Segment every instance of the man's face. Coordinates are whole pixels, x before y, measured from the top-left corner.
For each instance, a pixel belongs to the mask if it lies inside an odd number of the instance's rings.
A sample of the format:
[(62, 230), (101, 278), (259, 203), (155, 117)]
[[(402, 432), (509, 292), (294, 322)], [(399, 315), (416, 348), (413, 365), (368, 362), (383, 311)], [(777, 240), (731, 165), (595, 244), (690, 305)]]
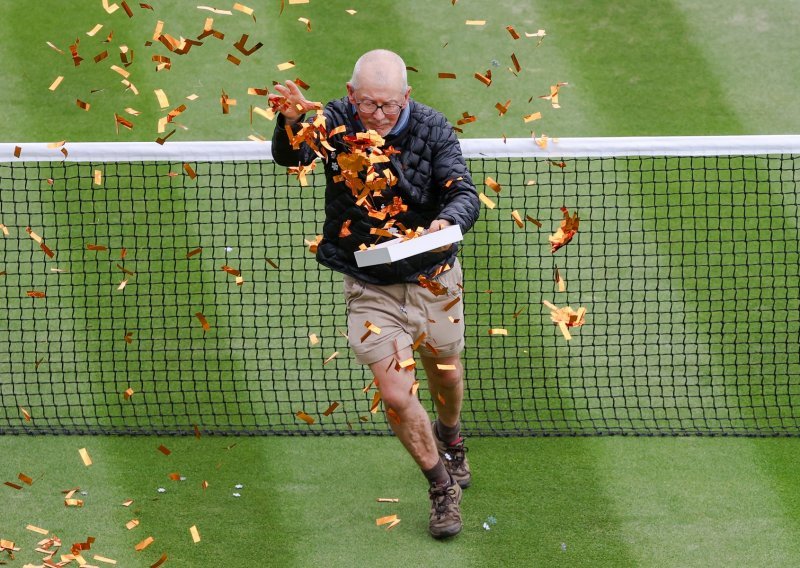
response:
[[(381, 85), (365, 81), (361, 81), (357, 90), (349, 82), (347, 86), (349, 100), (357, 107), (360, 120), (367, 130), (374, 130), (382, 136), (386, 136), (396, 124), (404, 107), (409, 103), (410, 86), (404, 90), (402, 86), (396, 85)], [(371, 111), (369, 107), (380, 107)]]

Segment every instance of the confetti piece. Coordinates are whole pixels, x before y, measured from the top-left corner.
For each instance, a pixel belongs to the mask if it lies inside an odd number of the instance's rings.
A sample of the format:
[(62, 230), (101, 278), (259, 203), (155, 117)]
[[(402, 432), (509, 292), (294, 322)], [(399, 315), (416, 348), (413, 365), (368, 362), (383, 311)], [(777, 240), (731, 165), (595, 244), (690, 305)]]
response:
[(26, 530), (40, 534), (45, 535), (49, 534), (49, 531), (46, 529), (44, 529), (30, 524), (26, 526)]
[(494, 191), (497, 193), (501, 192), (502, 187), (491, 177), (487, 176), (484, 183)]
[(382, 525), (391, 523), (398, 519), (396, 514), (382, 517), (376, 519), (376, 525), (378, 526), (382, 526)]
[(195, 543), (201, 542), (201, 538), (198, 530), (196, 526), (193, 525), (189, 530), (193, 541)]
[(103, 25), (101, 24), (96, 24), (90, 31), (86, 32), (86, 35), (92, 37), (98, 33), (103, 27)]
[(234, 10), (239, 11), (247, 15), (253, 16), (254, 12), (255, 11), (251, 8), (246, 6), (239, 3), (234, 3), (233, 7)]
[(346, 9), (345, 11), (351, 16), (356, 14), (357, 12), (356, 10), (352, 9)]
[(520, 65), (516, 56), (513, 52), (511, 55), (512, 64), (514, 65), (514, 68), (517, 73), (521, 72), (521, 65)]
[(301, 17), (297, 20), (306, 25), (306, 29), (308, 33), (312, 31), (311, 22), (309, 19), (304, 17)]
[(331, 361), (339, 355), (339, 353), (340, 352), (336, 351), (323, 361), (323, 365), (325, 365)]
[(105, 10), (108, 14), (114, 13), (117, 9), (118, 11), (119, 7), (116, 3), (109, 5), (109, 4), (108, 0), (100, 0), (102, 1), (102, 5)]
[(134, 500), (131, 499), (124, 501), (121, 506), (128, 507), (132, 504), (133, 504)]
[(127, 285), (128, 281), (127, 279), (123, 279), (118, 286), (117, 291), (122, 291)]
[(524, 122), (526, 123), (541, 119), (542, 115), (541, 116), (541, 112), (536, 112), (531, 114), (530, 114), (523, 117)]
[(466, 25), (477, 26), (482, 26), (486, 24), (486, 20), (466, 20)]
[(83, 507), (83, 503), (84, 504), (83, 500), (70, 498), (69, 499), (65, 499), (65, 506), (70, 507)]
[(399, 363), (399, 367), (405, 369), (412, 369), (415, 367), (416, 363), (413, 357), (412, 357), (400, 362)]
[(443, 308), (444, 311), (448, 311), (453, 307), (459, 302), (461, 301), (461, 297), (456, 297), (445, 305)]
[(509, 334), (508, 333), (507, 329), (499, 328), (494, 328), (489, 330), (489, 335), (503, 335), (507, 336)]
[(91, 108), (91, 104), (83, 101), (79, 99), (76, 100), (76, 105), (80, 108), (88, 112)]
[(489, 198), (485, 193), (479, 193), (478, 198), (482, 201), (484, 205), (490, 209), (494, 209), (496, 206), (495, 202), (490, 199)]
[(94, 555), (93, 558), (95, 561), (107, 564), (116, 565), (118, 561), (102, 556), (98, 555)]
[(318, 336), (316, 334), (312, 333), (308, 335), (309, 339), (310, 345), (317, 345), (319, 342)]
[(437, 393), (437, 399), (440, 404), (444, 406), (446, 406), (446, 401), (444, 397), (441, 393)]
[(294, 415), (298, 418), (310, 425), (312, 425), (315, 423), (315, 419), (311, 416), (302, 411), (299, 411)]
[(292, 68), (296, 66), (294, 61), (288, 61), (277, 65), (278, 70), (280, 71), (284, 71)]
[(163, 445), (161, 445), (156, 449), (162, 453), (167, 456), (168, 456), (173, 452)]
[[(131, 388), (129, 388), (124, 391), (123, 395), (126, 400), (129, 400), (133, 395), (135, 391)], [(130, 336), (126, 335), (125, 338), (126, 338), (126, 342), (130, 343), (133, 341), (129, 341), (130, 337)]]
[(20, 407), (21, 412), (25, 421), (31, 421), (31, 416), (28, 411), (24, 408)]
[(506, 29), (514, 40), (520, 39), (521, 36), (517, 33), (513, 26), (510, 25), (506, 27)]
[(551, 247), (551, 253), (555, 253), (560, 248), (569, 243), (573, 238), (577, 232), (579, 225), (579, 218), (577, 212), (571, 217), (567, 208), (562, 206), (561, 210), (564, 217), (559, 227), (555, 233), (548, 237)]
[(103, 175), (101, 171), (99, 170), (94, 170), (93, 177), (94, 184), (98, 186), (102, 184), (102, 179)]
[(138, 519), (133, 519), (128, 522), (125, 525), (128, 530), (131, 530), (139, 526), (140, 522)]
[(24, 488), (23, 487), (19, 485), (12, 482), (7, 481), (3, 483), (5, 485), (12, 488), (16, 490), (21, 490)]
[(198, 247), (198, 248), (192, 250), (187, 253), (186, 256), (187, 259), (199, 254), (203, 251), (202, 247)]
[(445, 72), (442, 72), (438, 73), (438, 78), (441, 79), (456, 79), (456, 75), (455, 73)]
[(331, 414), (338, 408), (339, 404), (338, 402), (333, 402), (323, 413), (324, 416), (328, 416)]
[(202, 327), (204, 331), (205, 332), (210, 330), (210, 324), (202, 313), (203, 312), (197, 312), (195, 315), (200, 322)]
[(79, 451), (80, 456), (85, 466), (91, 466), (93, 462), (92, 461), (90, 457), (86, 448), (80, 448)]
[(33, 298), (42, 298), (46, 297), (46, 296), (45, 292), (33, 290), (25, 292), (27, 296)]
[(502, 116), (506, 114), (510, 105), (511, 101), (512, 100), (506, 100), (508, 101), (504, 104), (498, 102), (495, 106), (499, 112), (499, 116)]
[(390, 503), (399, 503), (401, 499), (397, 498), (377, 498), (376, 500), (377, 502)]
[(155, 89), (154, 92), (156, 96), (159, 103), (161, 109), (169, 108), (169, 103), (166, 93), (161, 89)]
[(46, 44), (54, 50), (61, 54), (64, 54), (63, 50), (62, 50), (57, 47), (51, 42), (47, 41)]
[(33, 479), (26, 475), (22, 473), (18, 473), (18, 479), (24, 483), (29, 486), (31, 486), (33, 482)]
[(154, 539), (151, 535), (140, 542), (136, 545), (135, 546), (135, 550), (137, 551), (141, 551), (145, 549), (149, 546), (154, 542)]
[(16, 550), (14, 542), (9, 540), (4, 539), (0, 539), (0, 550), (7, 550), (11, 551)]
[(485, 84), (487, 87), (491, 85), (492, 81), (493, 80), (489, 77), (476, 72), (474, 75), (475, 78)]
[(513, 219), (519, 228), (523, 228), (524, 226), (524, 222), (523, 222), (519, 213), (517, 210), (511, 211), (511, 215)]
[(448, 364), (438, 364), (437, 362), (437, 367), (439, 370), (446, 371), (455, 371), (456, 369), (456, 365)]
[(51, 91), (55, 91), (61, 83), (63, 81), (64, 77), (62, 76), (58, 76), (53, 82), (50, 86), (49, 89)]

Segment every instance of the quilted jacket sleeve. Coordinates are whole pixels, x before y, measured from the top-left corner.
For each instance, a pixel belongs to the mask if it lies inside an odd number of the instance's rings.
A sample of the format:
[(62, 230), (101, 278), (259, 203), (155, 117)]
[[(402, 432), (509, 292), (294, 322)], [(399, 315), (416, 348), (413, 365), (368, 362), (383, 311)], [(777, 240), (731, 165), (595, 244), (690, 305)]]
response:
[[(283, 114), (278, 114), (272, 140), (272, 153), (274, 161), (278, 164), (285, 167), (291, 167), (310, 164), (316, 157), (314, 153), (308, 146), (304, 144), (298, 149), (293, 149), (286, 131), (286, 122)], [(299, 131), (301, 123), (304, 118), (303, 116), (299, 121), (292, 126), (293, 133)]]
[(459, 225), (463, 233), (469, 231), (477, 220), (479, 215), (479, 201), (476, 189), (469, 172), (454, 130), (444, 117), (441, 117), (440, 136), (436, 137), (438, 141), (433, 158), (433, 173), (436, 184), (443, 193), (442, 200), (443, 207), (437, 218), (443, 219)]

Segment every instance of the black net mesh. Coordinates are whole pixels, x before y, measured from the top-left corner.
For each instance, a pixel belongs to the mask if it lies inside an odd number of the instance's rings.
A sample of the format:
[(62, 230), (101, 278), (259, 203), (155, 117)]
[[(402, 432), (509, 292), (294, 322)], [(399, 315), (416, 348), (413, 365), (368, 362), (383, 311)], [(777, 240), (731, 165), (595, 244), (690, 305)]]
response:
[[(242, 433), (388, 433), (384, 417), (369, 412), (372, 393), (362, 392), (372, 375), (355, 362), (341, 333), (346, 325), (340, 275), (318, 265), (303, 243), (321, 231), (324, 179), (316, 174), (307, 188), (270, 161), (256, 162), (190, 162), (198, 177), (191, 179), (181, 163), (100, 163), (18, 162), (0, 165), (0, 341), (0, 432), (9, 433)], [(800, 427), (800, 280), (797, 219), (798, 155), (751, 157), (524, 159), (470, 160), (476, 184), (491, 176), (503, 187), (499, 194), (486, 190), (498, 207), (483, 210), (478, 224), (466, 235), (462, 252), (467, 330), (464, 429), (472, 435), (717, 434), (746, 435), (798, 435)], [(567, 342), (542, 302), (587, 309), (586, 323)], [(559, 227), (562, 205), (579, 214), (582, 225), (572, 242), (552, 255), (547, 237)], [(541, 221), (517, 226), (510, 212)], [(558, 292), (553, 276), (557, 266), (567, 292)], [(311, 426), (296, 417), (298, 410), (316, 419)], [(506, 328), (509, 335), (489, 335), (490, 328)], [(322, 414), (334, 401), (340, 406), (327, 417)]]

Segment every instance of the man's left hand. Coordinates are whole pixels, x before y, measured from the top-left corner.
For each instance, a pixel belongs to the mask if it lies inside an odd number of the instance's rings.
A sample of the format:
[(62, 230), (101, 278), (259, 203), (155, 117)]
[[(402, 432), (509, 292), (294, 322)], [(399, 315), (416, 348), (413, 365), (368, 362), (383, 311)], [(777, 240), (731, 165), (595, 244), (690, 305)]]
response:
[[(432, 233), (445, 228), (452, 225), (452, 222), (442, 219), (437, 219), (432, 222), (427, 231), (428, 233)], [(451, 248), (453, 244), (449, 244), (432, 250), (429, 252), (436, 253), (445, 252)]]

